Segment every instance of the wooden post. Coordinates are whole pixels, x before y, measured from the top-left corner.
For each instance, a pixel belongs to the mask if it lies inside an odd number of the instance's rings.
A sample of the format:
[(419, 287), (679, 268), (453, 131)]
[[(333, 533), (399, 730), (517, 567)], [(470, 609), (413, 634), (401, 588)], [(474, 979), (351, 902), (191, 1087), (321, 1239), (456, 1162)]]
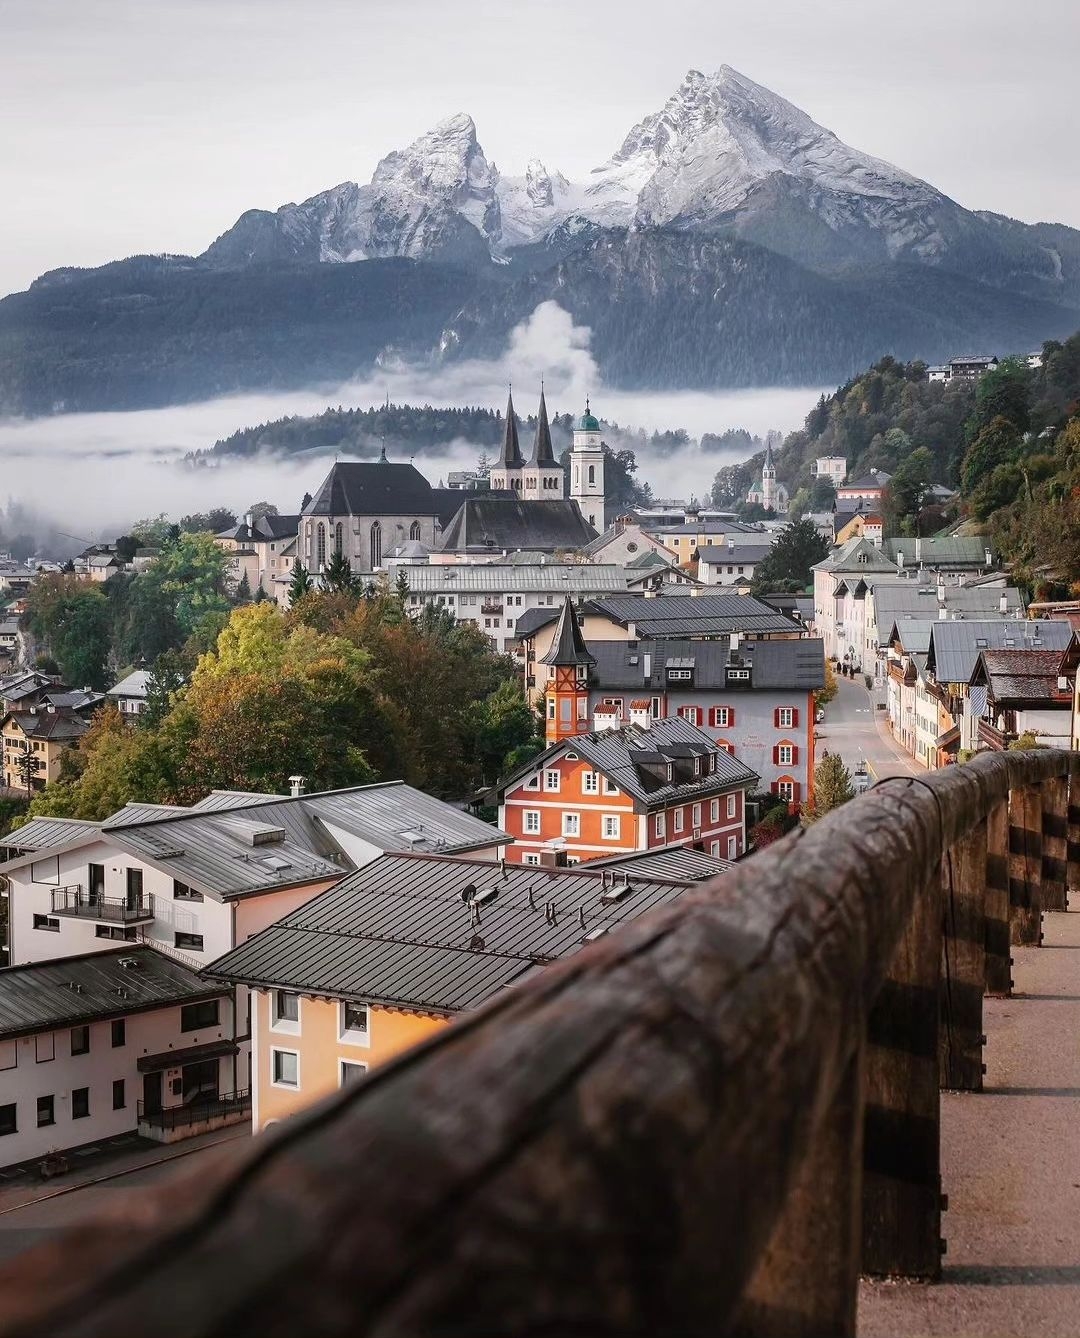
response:
[(987, 865), (987, 824), (985, 819), (976, 824), (969, 834), (947, 851), (942, 862), (942, 885), (944, 929), (941, 989), (940, 1080), (942, 1088), (977, 1092), (982, 1090), (983, 1062), (983, 1000), (986, 978), (984, 906)]
[(1066, 911), (1067, 905), (1068, 780), (1065, 776), (1045, 780), (1041, 785), (1042, 835), (1041, 905), (1043, 911)]
[(986, 852), (986, 888), (984, 904), (984, 919), (986, 962), (986, 993), (996, 996), (1008, 996), (1012, 990), (1009, 888), (1009, 823), (1008, 804), (1003, 801), (992, 808), (986, 820), (987, 843)]
[(782, 1215), (746, 1289), (730, 1333), (738, 1338), (815, 1338), (826, 1333), (833, 1338), (854, 1338), (860, 1254), (862, 1181), (862, 1142), (866, 1052), (861, 1045), (842, 1077), (832, 1105), (810, 1147)]
[(867, 1083), (864, 1140), (863, 1271), (873, 1275), (937, 1280), (941, 1267), (940, 1103), (938, 1041), (940, 972), (942, 952), (941, 881), (936, 875), (917, 901), (868, 1021)]
[(1009, 872), (1011, 941), (1015, 944), (1038, 946), (1042, 941), (1041, 918), (1042, 824), (1040, 785), (1036, 783), (1011, 790), (1009, 806)]
[(1066, 875), (1066, 899), (1070, 891), (1080, 891), (1080, 773), (1074, 761), (1070, 768), (1068, 787), (1067, 820)]

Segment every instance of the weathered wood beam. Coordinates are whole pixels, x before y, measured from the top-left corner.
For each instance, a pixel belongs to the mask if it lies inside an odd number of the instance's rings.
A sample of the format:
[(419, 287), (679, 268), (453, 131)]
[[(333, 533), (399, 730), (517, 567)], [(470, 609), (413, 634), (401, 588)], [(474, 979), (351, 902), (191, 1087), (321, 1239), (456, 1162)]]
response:
[[(587, 947), (304, 1114), (277, 1127), (192, 1185), (150, 1190), (112, 1215), (24, 1254), (1, 1272), (3, 1338), (103, 1338), (151, 1332), (156, 1338), (388, 1338), (407, 1335), (604, 1335), (608, 1338), (724, 1335), (750, 1313), (741, 1300), (790, 1233), (811, 1165), (825, 1163), (870, 1008), (865, 1165), (878, 1179), (871, 1266), (932, 1276), (936, 1139), (938, 985), (941, 857), (1016, 787), (1058, 776), (1071, 759), (1045, 750), (987, 757), (918, 780), (890, 782), (743, 864), (722, 880)], [(831, 1280), (809, 1309), (849, 1322), (837, 1296), (853, 1275), (840, 1215), (828, 1210), (833, 1225), (818, 1242), (818, 1269)], [(777, 1292), (772, 1333), (793, 1309)]]
[(1040, 903), (1043, 911), (1066, 911), (1067, 905), (1068, 779), (1065, 775), (1043, 780), (1040, 787), (1042, 818), (1042, 858)]
[(1011, 941), (1016, 944), (1038, 946), (1042, 942), (1040, 884), (1042, 869), (1042, 817), (1041, 798), (1038, 784), (1020, 785), (1011, 792), (1009, 804), (1009, 864)]
[(949, 1090), (982, 1091), (983, 1070), (983, 1002), (987, 971), (984, 905), (987, 888), (987, 822), (984, 817), (963, 837), (948, 849), (942, 863), (942, 887), (944, 930), (941, 986), (940, 1067), (940, 1085)]
[(986, 820), (986, 890), (984, 904), (986, 967), (985, 987), (989, 995), (1007, 997), (1012, 991), (1009, 868), (1009, 823), (1008, 802), (1003, 800), (991, 805)]
[(1069, 772), (1067, 814), (1066, 881), (1066, 895), (1072, 891), (1080, 892), (1080, 757), (1074, 753), (1070, 760)]

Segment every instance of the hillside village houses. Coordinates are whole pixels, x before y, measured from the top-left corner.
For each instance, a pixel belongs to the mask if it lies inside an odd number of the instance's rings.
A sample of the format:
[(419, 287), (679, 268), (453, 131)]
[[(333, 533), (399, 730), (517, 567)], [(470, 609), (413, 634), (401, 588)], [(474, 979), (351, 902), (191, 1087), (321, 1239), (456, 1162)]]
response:
[(815, 747), (815, 694), (825, 683), (825, 658), (821, 639), (803, 637), (744, 640), (739, 630), (710, 640), (669, 639), (587, 640), (572, 602), (566, 599), (551, 644), (540, 660), (548, 672), (542, 693), (547, 724), (547, 742), (595, 728), (619, 728), (632, 723), (647, 726), (658, 720), (680, 718), (700, 728), (721, 750), (745, 763), (757, 776), (761, 787), (796, 807), (812, 793)]

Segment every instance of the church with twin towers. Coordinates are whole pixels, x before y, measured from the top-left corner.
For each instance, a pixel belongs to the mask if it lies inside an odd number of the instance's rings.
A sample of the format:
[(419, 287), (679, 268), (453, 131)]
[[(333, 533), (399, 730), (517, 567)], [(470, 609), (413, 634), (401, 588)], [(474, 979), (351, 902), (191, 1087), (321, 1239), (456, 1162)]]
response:
[[(493, 492), (510, 493), (524, 501), (558, 501), (567, 499), (567, 476), (554, 453), (544, 391), (541, 387), (536, 428), (528, 461), (523, 456), (511, 391), (508, 397), (502, 446), (499, 458), (490, 470), (490, 487)], [(575, 502), (584, 520), (601, 534), (605, 527), (604, 502), (604, 449), (599, 422), (592, 413), (587, 399), (584, 413), (575, 421), (569, 463), (569, 500)]]

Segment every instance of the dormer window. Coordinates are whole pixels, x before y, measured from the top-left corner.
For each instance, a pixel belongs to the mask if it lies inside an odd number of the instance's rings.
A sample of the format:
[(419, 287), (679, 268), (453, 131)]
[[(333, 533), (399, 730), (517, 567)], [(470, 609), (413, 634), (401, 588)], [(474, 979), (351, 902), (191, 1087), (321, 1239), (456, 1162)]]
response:
[(671, 681), (690, 681), (693, 672), (688, 669), (668, 669), (668, 679)]

